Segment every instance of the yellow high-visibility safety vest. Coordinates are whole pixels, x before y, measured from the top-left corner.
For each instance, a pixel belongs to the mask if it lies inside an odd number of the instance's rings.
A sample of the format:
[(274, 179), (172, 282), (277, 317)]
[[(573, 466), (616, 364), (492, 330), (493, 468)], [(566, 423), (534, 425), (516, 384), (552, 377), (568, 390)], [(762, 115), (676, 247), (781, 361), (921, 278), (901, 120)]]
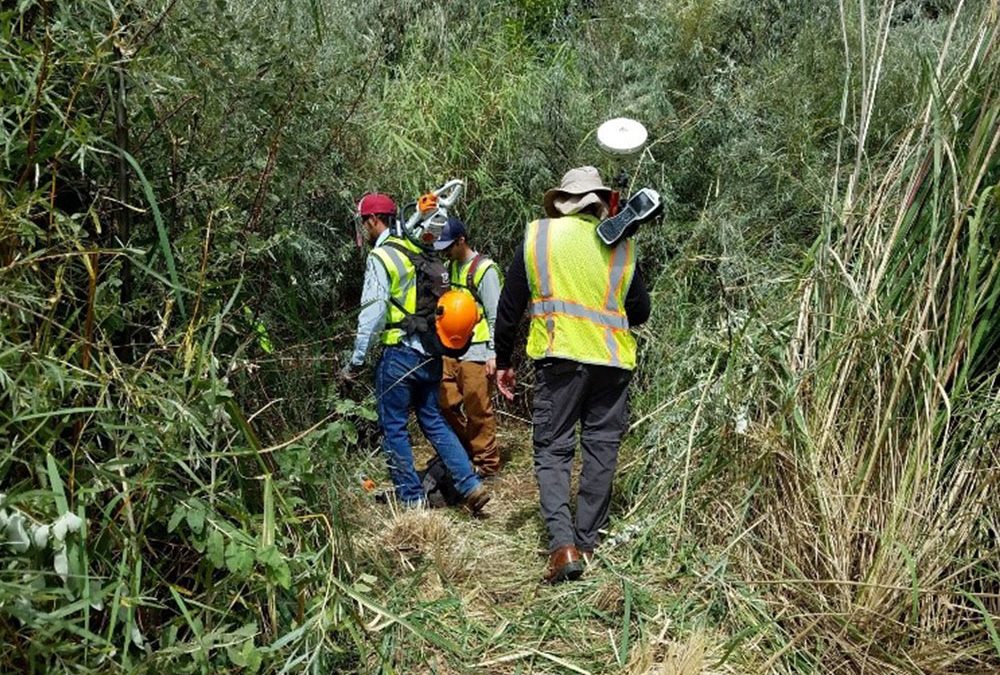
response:
[(524, 243), (525, 265), (531, 297), (531, 316), (527, 346), (528, 356), (534, 360), (550, 357), (563, 358), (589, 364), (604, 365), (633, 370), (636, 364), (636, 342), (630, 332), (624, 305), (628, 289), (634, 276), (636, 255), (634, 244), (628, 239), (612, 248), (601, 242), (596, 233), (597, 219), (586, 214), (534, 221), (527, 226)]
[[(491, 342), (488, 319), (478, 293), (478, 289), (486, 271), (495, 266), (494, 261), (483, 256), (473, 276), (471, 289), (468, 285), (468, 274), (475, 257), (462, 263), (452, 261), (449, 265), (451, 288), (470, 290), (480, 306), (481, 319), (475, 327), (471, 341), (472, 344)], [(499, 269), (496, 274), (500, 274)]]
[[(390, 284), (389, 293), (390, 300), (387, 304), (386, 327), (381, 336), (381, 344), (390, 345), (400, 344), (405, 332), (398, 325), (410, 314), (415, 313), (417, 308), (416, 269), (404, 253), (386, 244), (393, 242), (419, 254), (421, 250), (417, 245), (404, 238), (390, 236), (379, 246), (373, 249), (371, 253), (385, 267)], [(397, 302), (403, 309), (397, 306)]]

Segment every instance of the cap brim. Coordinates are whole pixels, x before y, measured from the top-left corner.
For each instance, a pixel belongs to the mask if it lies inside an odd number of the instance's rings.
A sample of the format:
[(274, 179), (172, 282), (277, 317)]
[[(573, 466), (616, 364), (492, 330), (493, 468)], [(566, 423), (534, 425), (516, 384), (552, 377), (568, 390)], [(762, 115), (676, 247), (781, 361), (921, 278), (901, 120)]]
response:
[(447, 240), (442, 240), (440, 239), (433, 244), (433, 248), (438, 251), (442, 251), (446, 249), (454, 243), (455, 239)]

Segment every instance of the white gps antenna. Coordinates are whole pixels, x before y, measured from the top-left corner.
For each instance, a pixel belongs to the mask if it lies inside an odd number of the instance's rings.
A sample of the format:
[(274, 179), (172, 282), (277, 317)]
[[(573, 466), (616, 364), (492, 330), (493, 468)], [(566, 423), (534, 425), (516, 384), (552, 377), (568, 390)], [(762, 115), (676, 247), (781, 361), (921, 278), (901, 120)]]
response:
[(597, 140), (600, 147), (607, 152), (617, 155), (631, 155), (642, 149), (648, 137), (646, 128), (639, 122), (633, 119), (625, 117), (619, 117), (608, 120), (600, 125), (597, 131)]
[[(655, 218), (662, 210), (662, 204), (659, 193), (650, 188), (642, 188), (628, 198), (619, 210), (618, 192), (612, 193), (612, 216), (604, 220), (598, 225), (597, 234), (605, 244), (612, 246), (635, 233), (641, 224)], [(634, 155), (643, 148), (648, 138), (647, 130), (641, 123), (631, 118), (620, 117), (608, 120), (600, 125), (596, 133), (598, 145), (605, 151), (611, 154), (623, 157)], [(616, 177), (614, 183), (621, 181), (621, 185), (615, 185), (616, 189), (624, 189), (627, 181), (626, 174), (621, 170), (620, 178)]]

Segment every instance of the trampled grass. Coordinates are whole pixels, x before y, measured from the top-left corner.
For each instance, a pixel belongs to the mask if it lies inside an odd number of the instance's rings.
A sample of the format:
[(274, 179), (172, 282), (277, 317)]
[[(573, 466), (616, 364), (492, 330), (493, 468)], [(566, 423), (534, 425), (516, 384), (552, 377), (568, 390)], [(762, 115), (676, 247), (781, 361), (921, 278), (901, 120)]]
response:
[[(500, 478), (489, 484), (494, 497), (481, 517), (472, 517), (457, 508), (405, 512), (362, 496), (352, 501), (355, 549), (364, 562), (359, 563), (381, 581), (373, 583), (372, 594), (379, 602), (436, 635), (442, 644), (436, 645), (385, 617), (368, 616), (369, 626), (383, 647), (382, 655), (398, 672), (595, 673), (746, 673), (732, 654), (724, 664), (725, 638), (717, 629), (691, 621), (684, 606), (694, 578), (681, 572), (665, 536), (629, 538), (627, 530), (609, 532), (610, 538), (579, 582), (552, 587), (540, 582), (547, 562), (545, 530), (539, 517), (528, 430), (511, 422), (500, 437), (511, 456)], [(430, 451), (418, 442), (418, 454), (425, 460)], [(382, 460), (378, 457), (371, 469), (377, 471)]]

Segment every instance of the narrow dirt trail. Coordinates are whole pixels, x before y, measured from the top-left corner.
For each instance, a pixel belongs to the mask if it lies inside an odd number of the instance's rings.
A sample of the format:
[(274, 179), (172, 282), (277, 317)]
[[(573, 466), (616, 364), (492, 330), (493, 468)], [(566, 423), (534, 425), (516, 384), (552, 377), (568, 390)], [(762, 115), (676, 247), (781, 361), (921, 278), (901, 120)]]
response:
[[(670, 624), (667, 607), (676, 602), (654, 560), (637, 566), (626, 550), (602, 550), (580, 580), (551, 587), (540, 582), (546, 563), (546, 534), (539, 515), (528, 425), (507, 419), (501, 425), (499, 437), (506, 461), (502, 475), (489, 484), (493, 496), (482, 517), (472, 517), (458, 508), (402, 512), (389, 505), (368, 506), (355, 542), (369, 560), (381, 563), (379, 576), (393, 578), (391, 586), (372, 589), (384, 606), (441, 640), (443, 646), (402, 627), (385, 628), (387, 648), (393, 649), (397, 672), (460, 673), (699, 673), (705, 649), (697, 643), (674, 644), (666, 638)], [(417, 466), (422, 466), (432, 453), (416, 433)]]

